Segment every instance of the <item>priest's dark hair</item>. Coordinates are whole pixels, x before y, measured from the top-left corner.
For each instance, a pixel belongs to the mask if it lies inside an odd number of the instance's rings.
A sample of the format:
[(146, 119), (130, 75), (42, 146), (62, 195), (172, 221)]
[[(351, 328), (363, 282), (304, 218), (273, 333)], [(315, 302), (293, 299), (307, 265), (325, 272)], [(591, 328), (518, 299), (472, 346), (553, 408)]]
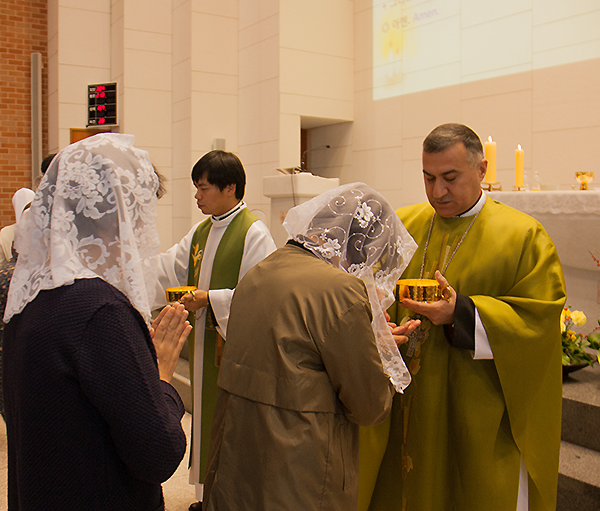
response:
[(205, 176), (208, 183), (216, 186), (222, 191), (227, 185), (236, 184), (235, 196), (238, 200), (242, 200), (245, 191), (246, 177), (244, 169), (242, 164), (238, 157), (233, 153), (220, 150), (214, 150), (205, 154), (193, 167), (191, 176), (192, 180), (195, 184)]
[(425, 139), (423, 143), (423, 151), (426, 153), (437, 153), (442, 152), (460, 142), (462, 142), (467, 150), (469, 164), (475, 168), (484, 157), (483, 149), (481, 141), (479, 137), (472, 129), (465, 125), (454, 123), (447, 123), (436, 127)]

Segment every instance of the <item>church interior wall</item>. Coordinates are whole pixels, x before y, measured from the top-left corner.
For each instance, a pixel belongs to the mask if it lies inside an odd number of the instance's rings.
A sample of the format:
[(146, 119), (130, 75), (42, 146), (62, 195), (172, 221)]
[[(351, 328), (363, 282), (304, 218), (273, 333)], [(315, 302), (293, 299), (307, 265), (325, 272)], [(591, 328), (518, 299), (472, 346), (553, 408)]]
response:
[[(508, 75), (487, 77), (484, 72), (480, 79), (433, 89), (377, 100), (373, 100), (373, 1), (355, 1), (355, 119), (352, 137), (353, 165), (341, 172), (340, 177), (343, 183), (365, 176), (364, 180), (381, 190), (396, 207), (426, 199), (423, 189), (421, 167), (421, 142), (431, 129), (444, 122), (462, 122), (472, 127), (485, 140), (490, 134), (498, 144), (497, 175), (505, 190), (511, 190), (515, 180), (515, 150), (518, 143), (525, 149), (525, 169), (530, 177), (537, 171), (542, 182), (551, 186), (566, 188), (577, 185), (574, 175), (577, 170), (594, 170), (594, 152), (589, 150), (598, 138), (600, 119), (600, 97), (593, 92), (600, 75), (600, 59), (594, 58), (562, 64), (564, 47), (573, 44), (582, 55), (593, 55), (592, 46), (597, 50), (600, 43), (598, 32), (590, 30), (576, 41), (566, 41), (573, 16), (595, 19), (600, 15), (597, 6), (589, 2), (580, 2), (570, 7), (563, 6), (563, 12), (545, 12), (546, 20), (536, 20), (538, 31), (553, 29), (557, 32), (556, 47), (533, 49), (533, 60), (516, 68)], [(487, 44), (485, 32), (491, 28), (481, 21), (479, 29), (471, 19), (474, 24), (471, 38), (462, 42), (469, 59), (484, 59), (495, 49)], [(513, 4), (504, 6), (507, 26), (527, 16), (531, 17), (532, 7)], [(514, 38), (518, 26), (504, 32), (506, 42)], [(539, 68), (535, 66), (548, 65), (547, 61), (561, 65)], [(461, 12), (468, 12), (464, 1)]]
[[(219, 4), (215, 2), (186, 2), (185, 7), (190, 9), (191, 25), (191, 64), (190, 118), (191, 132), (189, 153), (190, 157), (189, 166), (180, 168), (178, 175), (181, 179), (179, 186), (179, 193), (183, 193), (186, 183), (191, 195), (191, 219), (187, 224), (182, 216), (179, 226), (174, 226), (174, 242), (178, 241), (189, 229), (193, 224), (205, 218), (196, 206), (193, 196), (195, 189), (190, 181), (191, 168), (198, 159), (213, 148), (214, 139), (225, 139), (225, 149), (239, 155), (239, 101), (238, 86), (239, 82), (238, 35), (238, 10), (236, 1), (227, 0)], [(187, 158), (188, 151), (182, 149)]]
[(49, 65), (54, 66), (49, 72), (49, 94), (54, 96), (50, 106), (50, 119), (49, 126), (50, 152), (54, 152), (70, 143), (70, 127), (84, 127), (87, 119), (87, 84), (110, 82), (111, 66), (111, 16), (110, 3), (106, 1), (102, 2), (84, 1), (80, 3), (49, 0)]
[(238, 27), (239, 49), (239, 83), (238, 87), (239, 101), (239, 142), (238, 153), (246, 169), (247, 177), (245, 200), (251, 210), (268, 225), (270, 213), (270, 201), (263, 195), (262, 186), (263, 176), (272, 174), (279, 165), (280, 153), (280, 140), (284, 144), (291, 139), (286, 136), (280, 136), (280, 132), (287, 124), (280, 121), (279, 100), (279, 61), (278, 57), (279, 39), (279, 2), (273, 1), (249, 0), (239, 4), (239, 23)]
[[(307, 156), (308, 169), (318, 175), (339, 178), (342, 183), (361, 180), (382, 191), (395, 208), (425, 199), (421, 169), (421, 141), (433, 127), (444, 122), (465, 122), (485, 138), (490, 134), (498, 144), (498, 177), (506, 191), (514, 185), (514, 151), (518, 143), (525, 148), (525, 169), (530, 176), (536, 170), (544, 184), (565, 187), (575, 186), (574, 171), (595, 169), (595, 146), (600, 134), (600, 97), (596, 92), (600, 74), (600, 60), (597, 56), (600, 35), (591, 29), (575, 34), (570, 28), (575, 19), (585, 18), (584, 28), (600, 20), (600, 10), (594, 2), (581, 0), (533, 14), (538, 3), (504, 2), (495, 7), (496, 26), (477, 10), (475, 0), (461, 0), (469, 29), (463, 39), (463, 66), (468, 72), (474, 60), (499, 61), (502, 48), (486, 34), (493, 29), (514, 28), (503, 32), (508, 45), (517, 52), (524, 43), (532, 46), (534, 59), (511, 67), (510, 73), (497, 77), (491, 64), (472, 80), (374, 100), (373, 0), (223, 0), (219, 2), (184, 0), (49, 0), (48, 5), (48, 56), (47, 61), (48, 153), (68, 145), (70, 129), (86, 124), (86, 85), (117, 80), (119, 90), (119, 130), (135, 133), (137, 145), (149, 150), (154, 162), (169, 180), (169, 192), (159, 205), (161, 239), (165, 248), (177, 240), (202, 216), (194, 203), (194, 190), (189, 178), (192, 164), (213, 146), (215, 139), (226, 139), (226, 149), (239, 154), (248, 172), (247, 204), (268, 224), (270, 216), (269, 200), (262, 194), (262, 177), (277, 174), (276, 168), (299, 166), (301, 157), (300, 129), (307, 131), (308, 149), (330, 144), (330, 149), (316, 149)], [(554, 31), (553, 46), (541, 47), (519, 37), (519, 26), (534, 25), (534, 34)], [(569, 63), (563, 54), (572, 45), (581, 60)]]
[[(172, 165), (173, 169), (172, 178), (168, 185), (169, 192), (167, 197), (170, 201), (172, 211), (164, 210), (160, 211), (159, 216), (160, 221), (164, 223), (164, 228), (160, 230), (162, 247), (170, 246), (183, 236), (190, 226), (193, 207), (193, 189), (190, 185), (190, 171), (192, 164), (191, 156), (192, 138), (192, 117), (191, 113), (192, 97), (192, 30), (191, 1), (173, 1), (172, 12), (172, 86), (173, 90), (172, 105), (172, 144), (173, 156)], [(170, 232), (170, 237), (163, 236), (163, 232)]]
[(148, 150), (155, 166), (168, 180), (170, 192), (159, 201), (159, 230), (162, 246), (166, 248), (172, 244), (173, 223), (164, 218), (175, 214), (175, 206), (178, 202), (172, 193), (176, 175), (173, 166), (173, 87), (172, 76), (173, 60), (172, 9), (168, 2), (157, 0), (124, 0), (112, 3), (113, 22), (111, 28), (112, 42), (111, 77), (109, 81), (117, 81), (121, 111), (119, 117), (120, 131), (135, 134), (137, 146)]
[(348, 121), (354, 119), (353, 75), (354, 69), (354, 24), (353, 20), (354, 6), (351, 0), (331, 0), (327, 2), (316, 0), (308, 0), (304, 2), (296, 2), (292, 0), (281, 0), (280, 5), (280, 91), (281, 111), (319, 119), (343, 120)]

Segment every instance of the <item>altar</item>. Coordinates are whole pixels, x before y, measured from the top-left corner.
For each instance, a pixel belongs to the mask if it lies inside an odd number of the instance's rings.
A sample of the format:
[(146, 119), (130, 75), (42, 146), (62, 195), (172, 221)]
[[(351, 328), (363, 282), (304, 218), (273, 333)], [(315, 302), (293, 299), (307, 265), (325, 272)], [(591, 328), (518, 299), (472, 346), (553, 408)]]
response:
[(570, 190), (568, 191), (555, 191), (485, 192), (489, 197), (521, 211), (535, 218), (543, 225), (555, 244), (563, 267), (567, 289), (567, 302), (575, 310), (582, 310), (589, 319), (584, 331), (587, 332), (597, 326), (597, 320), (600, 316), (600, 191), (592, 190)]

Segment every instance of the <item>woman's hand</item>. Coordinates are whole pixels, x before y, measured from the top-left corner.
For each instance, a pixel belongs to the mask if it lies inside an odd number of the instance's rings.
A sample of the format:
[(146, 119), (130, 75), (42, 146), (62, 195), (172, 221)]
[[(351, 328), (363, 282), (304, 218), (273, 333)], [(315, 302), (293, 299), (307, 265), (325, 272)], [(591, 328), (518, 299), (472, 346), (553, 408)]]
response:
[(187, 320), (188, 312), (182, 304), (175, 303), (175, 304), (164, 307), (157, 318), (153, 321), (150, 332), (157, 353), (159, 374), (161, 379), (165, 381), (170, 382), (178, 361), (180, 353), (184, 343), (192, 329), (192, 327)]
[(408, 335), (418, 328), (421, 323), (421, 320), (410, 320), (406, 321), (399, 326), (392, 322), (390, 322), (390, 318), (389, 314), (385, 311), (385, 316), (391, 331), (393, 337), (397, 345), (405, 344), (408, 340)]
[(408, 335), (418, 328), (421, 324), (421, 320), (416, 320), (412, 319), (407, 321), (399, 326), (394, 325), (393, 328), (391, 322), (390, 325), (392, 331), (392, 335), (398, 346), (399, 345), (404, 344), (409, 340)]

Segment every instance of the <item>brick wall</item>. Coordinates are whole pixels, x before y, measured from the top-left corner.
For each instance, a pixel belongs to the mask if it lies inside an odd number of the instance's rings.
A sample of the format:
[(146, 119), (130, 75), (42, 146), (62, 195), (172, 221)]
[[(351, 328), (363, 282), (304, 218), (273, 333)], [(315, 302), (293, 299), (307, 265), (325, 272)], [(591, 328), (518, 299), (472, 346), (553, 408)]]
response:
[(0, 228), (15, 222), (11, 199), (14, 192), (20, 187), (31, 187), (31, 53), (38, 52), (42, 54), (43, 67), (42, 72), (43, 134), (42, 157), (47, 154), (48, 140), (47, 87), (48, 83), (47, 56), (47, 1), (19, 0), (1, 0), (0, 5)]

